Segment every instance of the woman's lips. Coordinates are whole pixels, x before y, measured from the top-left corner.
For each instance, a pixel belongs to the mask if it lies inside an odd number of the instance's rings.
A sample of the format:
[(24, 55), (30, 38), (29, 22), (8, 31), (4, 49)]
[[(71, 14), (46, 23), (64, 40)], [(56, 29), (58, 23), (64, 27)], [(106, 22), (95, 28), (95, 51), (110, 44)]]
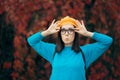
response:
[(66, 41), (70, 39), (69, 38), (65, 38)]

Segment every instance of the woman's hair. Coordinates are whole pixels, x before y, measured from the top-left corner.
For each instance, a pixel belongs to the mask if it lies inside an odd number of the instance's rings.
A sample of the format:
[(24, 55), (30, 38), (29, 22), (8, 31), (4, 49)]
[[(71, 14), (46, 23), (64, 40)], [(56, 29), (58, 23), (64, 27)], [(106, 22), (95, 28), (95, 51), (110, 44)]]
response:
[[(56, 51), (54, 52), (60, 53), (63, 49), (65, 46), (63, 40), (62, 42), (61, 33), (61, 29), (58, 33), (58, 39), (56, 45)], [(77, 53), (81, 51), (80, 47), (79, 46), (79, 34), (75, 32), (75, 37), (73, 42), (72, 49), (73, 50)]]

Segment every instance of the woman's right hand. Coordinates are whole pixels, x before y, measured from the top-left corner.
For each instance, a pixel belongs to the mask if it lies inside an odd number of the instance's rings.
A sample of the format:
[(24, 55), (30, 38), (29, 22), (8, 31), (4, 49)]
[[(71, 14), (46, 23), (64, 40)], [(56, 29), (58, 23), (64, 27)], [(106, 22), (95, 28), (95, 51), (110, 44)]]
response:
[(56, 26), (58, 26), (58, 22), (56, 21), (55, 23), (55, 19), (54, 19), (48, 29), (44, 31), (41, 33), (43, 36), (47, 36), (48, 35), (53, 34), (59, 31), (60, 29), (60, 28)]
[(54, 19), (51, 24), (47, 30), (50, 34), (53, 34), (59, 31), (59, 30), (61, 28), (57, 27), (58, 26), (58, 22), (56, 21), (55, 23), (55, 19)]

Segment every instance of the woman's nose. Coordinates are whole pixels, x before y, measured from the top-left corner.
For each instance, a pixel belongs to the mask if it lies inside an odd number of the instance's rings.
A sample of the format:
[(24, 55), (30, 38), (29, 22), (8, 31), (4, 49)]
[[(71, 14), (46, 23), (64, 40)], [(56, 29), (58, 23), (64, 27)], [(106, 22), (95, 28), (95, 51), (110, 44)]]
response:
[(68, 31), (66, 31), (65, 34), (67, 37), (69, 35)]

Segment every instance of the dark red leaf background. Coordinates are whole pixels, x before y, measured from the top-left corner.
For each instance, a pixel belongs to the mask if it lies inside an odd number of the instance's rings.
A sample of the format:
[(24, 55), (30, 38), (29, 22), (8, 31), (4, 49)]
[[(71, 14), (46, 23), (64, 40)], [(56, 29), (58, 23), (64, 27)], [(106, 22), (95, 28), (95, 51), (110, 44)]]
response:
[[(103, 33), (108, 35), (112, 37), (114, 41), (110, 48), (99, 59), (93, 63), (87, 71), (87, 74), (88, 80), (120, 80), (120, 27), (120, 0), (67, 0), (17, 0), (0, 0), (0, 53), (0, 80), (49, 80), (49, 78), (51, 71), (51, 67), (49, 63), (38, 55), (28, 44), (26, 40), (29, 36), (38, 31), (44, 30), (49, 27), (50, 24), (55, 17), (56, 20), (68, 15), (75, 18), (79, 20), (83, 19), (86, 25), (86, 28), (91, 31), (95, 31)], [(82, 37), (81, 38), (80, 44), (91, 43), (92, 41), (91, 39)], [(48, 40), (54, 42), (55, 38), (54, 39)], [(47, 40), (50, 38), (49, 37), (45, 39)]]

